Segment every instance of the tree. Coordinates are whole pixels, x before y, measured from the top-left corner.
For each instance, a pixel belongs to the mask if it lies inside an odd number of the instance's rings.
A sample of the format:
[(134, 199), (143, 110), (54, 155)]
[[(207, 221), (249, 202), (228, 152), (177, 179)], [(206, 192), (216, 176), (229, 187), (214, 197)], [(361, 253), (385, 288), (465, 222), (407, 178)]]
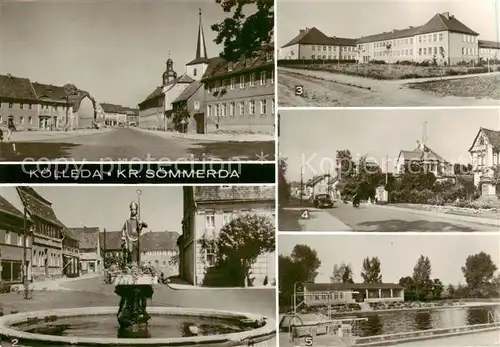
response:
[(185, 133), (187, 129), (187, 126), (191, 117), (191, 116), (188, 110), (187, 105), (184, 101), (181, 105), (176, 106), (173, 112), (172, 117), (173, 122), (175, 130), (181, 133)]
[(269, 217), (255, 214), (248, 214), (235, 218), (223, 226), (218, 236), (212, 239), (203, 236), (199, 241), (200, 245), (203, 250), (216, 249), (216, 262), (215, 266), (220, 272), (222, 276), (222, 280), (232, 282), (233, 285), (240, 283), (246, 286), (251, 285), (250, 269), (260, 255), (269, 252), (275, 252), (275, 228), (273, 223)]
[(288, 158), (282, 157), (279, 158), (278, 169), (278, 197), (279, 203), (280, 205), (287, 202), (289, 200), (290, 194), (290, 185), (286, 178), (286, 174), (288, 166), (287, 159)]
[(317, 257), (317, 252), (306, 245), (295, 245), (290, 256), (279, 255), (278, 260), (278, 267), (279, 271), (278, 275), (279, 299), (280, 307), (284, 308), (288, 308), (290, 305), (295, 283), (302, 282), (302, 283), (313, 282), (318, 273), (317, 270), (320, 266), (321, 262)]
[(69, 118), (69, 114), (70, 104), (69, 100), (71, 96), (74, 96), (78, 94), (78, 88), (73, 84), (68, 83), (63, 86), (64, 92), (65, 90), (66, 106), (66, 115), (65, 126), (65, 130), (66, 132), (68, 128)]
[(471, 294), (481, 297), (487, 296), (489, 289), (491, 283), (495, 274), (497, 267), (492, 260), (490, 255), (484, 252), (477, 253), (479, 254), (469, 255), (466, 259), (465, 264), (462, 268), (463, 273)]
[(442, 282), (437, 278), (434, 278), (432, 282), (432, 295), (434, 300), (440, 300), (444, 290), (444, 286)]
[(361, 275), (363, 279), (364, 283), (382, 283), (381, 266), (380, 261), (378, 257), (372, 257), (371, 259), (368, 257), (363, 260), (363, 263)]
[[(274, 5), (273, 1), (267, 0), (215, 0), (216, 4), (220, 4), (225, 13), (232, 13), (232, 17), (225, 18), (222, 22), (214, 24), (210, 28), (218, 34), (214, 41), (217, 44), (223, 44), (224, 48), (220, 56), (228, 61), (234, 61), (243, 57), (248, 58), (257, 55), (261, 48), (261, 43), (270, 43), (272, 38), (274, 25)], [(251, 9), (246, 5), (251, 5), (256, 6), (256, 10), (253, 14), (247, 15), (243, 13), (244, 8), (248, 13)]]
[(333, 268), (332, 274), (330, 278), (331, 283), (354, 283), (352, 279), (352, 271), (351, 266), (344, 263), (339, 264), (335, 264)]
[(414, 285), (417, 300), (424, 298), (432, 291), (432, 282), (430, 278), (431, 274), (431, 264), (429, 258), (421, 255), (416, 264), (414, 268), (412, 277)]

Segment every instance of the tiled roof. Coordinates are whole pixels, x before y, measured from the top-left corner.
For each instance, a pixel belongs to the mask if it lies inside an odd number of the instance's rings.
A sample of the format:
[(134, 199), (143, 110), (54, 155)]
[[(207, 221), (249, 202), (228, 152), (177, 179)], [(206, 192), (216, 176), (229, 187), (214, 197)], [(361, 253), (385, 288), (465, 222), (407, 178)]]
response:
[(58, 219), (55, 213), (52, 208), (52, 204), (38, 194), (33, 188), (25, 186), (18, 186), (17, 190), (21, 200), (26, 206), (27, 209), (31, 216), (35, 216), (51, 223), (64, 228), (64, 224), (60, 221)]
[[(176, 250), (177, 248), (177, 240), (180, 235), (176, 232), (168, 231), (162, 231), (160, 232), (146, 232), (141, 235), (140, 246), (141, 251)], [(106, 246), (106, 251), (113, 251), (120, 250), (123, 241), (121, 239), (121, 231), (109, 231), (105, 233), (103, 232), (99, 233), (100, 241), (100, 245), (103, 250)], [(106, 243), (104, 237), (106, 234)]]
[(352, 284), (348, 283), (306, 283), (306, 289), (309, 291), (319, 291), (342, 290), (354, 290), (377, 289), (402, 289), (405, 288), (397, 284), (391, 283), (356, 283)]
[(24, 219), (24, 214), (2, 196), (0, 194), (0, 211), (11, 215), (17, 217)]
[(481, 130), (486, 136), (491, 145), (496, 149), (499, 149), (500, 147), (500, 131), (497, 131), (489, 129), (484, 128), (480, 128), (480, 132)]
[(208, 64), (209, 62), (209, 58), (203, 57), (199, 57), (201, 58), (196, 58), (191, 61), (185, 65), (188, 65), (186, 66), (194, 65), (202, 63)]
[(62, 230), (62, 234), (66, 237), (73, 240), (79, 241), (79, 239), (78, 234), (69, 228), (65, 227)]
[[(177, 77), (171, 81), (165, 86), (167, 87), (171, 87), (176, 84), (179, 83), (191, 83), (195, 81), (195, 80), (185, 74), (182, 75)], [(158, 86), (160, 87), (156, 87), (154, 91), (145, 98), (139, 105), (143, 104), (145, 102), (163, 95), (163, 86)]]
[(324, 45), (333, 45), (333, 40), (315, 27), (303, 30), (294, 38), (282, 47), (283, 48), (297, 44), (301, 44)]
[(39, 99), (49, 99), (55, 101), (66, 102), (66, 94), (64, 88), (61, 86), (57, 86), (39, 83), (37, 82), (32, 83), (32, 84)]
[(191, 96), (195, 94), (198, 89), (203, 85), (200, 81), (196, 81), (192, 83), (171, 103), (177, 103), (179, 102), (188, 100)]
[[(246, 72), (251, 71), (262, 68), (274, 67), (274, 59), (268, 61), (265, 54), (261, 54), (258, 56), (233, 62), (227, 62), (224, 60), (214, 60), (213, 65), (210, 70), (208, 68), (203, 77), (202, 80), (203, 81), (215, 79), (222, 78), (233, 75), (237, 75)], [(230, 64), (232, 65), (231, 69), (228, 68)]]
[(220, 57), (211, 57), (213, 58), (209, 58), (208, 66), (207, 67), (203, 76), (202, 75), (202, 80), (212, 75), (215, 69), (218, 69), (220, 65), (221, 66), (227, 62), (222, 58)]
[(5, 97), (3, 98), (19, 99), (29, 101), (36, 101), (38, 100), (34, 90), (28, 78), (24, 78), (16, 77), (9, 75), (0, 75), (0, 98)]
[(447, 161), (442, 157), (426, 145), (425, 144), (424, 149), (422, 149), (418, 147), (412, 151), (406, 151), (402, 150), (401, 152), (404, 156), (405, 160), (420, 160), (424, 159), (424, 157), (429, 160), (435, 160), (437, 161), (446, 163)]
[(199, 203), (209, 203), (219, 201), (229, 201), (233, 200), (240, 201), (268, 201), (275, 200), (275, 191), (274, 187), (264, 186), (226, 186), (228, 187), (220, 186), (204, 186), (202, 187), (195, 187), (195, 200)]
[(346, 38), (335, 37), (331, 37), (332, 43), (333, 45), (340, 46), (356, 46), (358, 39)]
[(80, 227), (76, 228), (69, 228), (77, 237), (80, 243), (80, 249), (85, 250), (96, 250), (98, 246), (98, 240), (100, 228), (98, 227)]
[(419, 35), (444, 31), (448, 31), (465, 34), (473, 35), (477, 35), (479, 34), (469, 28), (461, 22), (457, 20), (453, 15), (439, 13), (434, 16), (425, 24), (421, 26), (411, 26), (408, 28), (400, 30), (395, 30), (374, 35), (361, 37), (357, 42), (357, 44), (390, 40), (402, 38), (411, 37), (415, 35)]
[(478, 39), (478, 44), (479, 48), (489, 48), (500, 49), (500, 42), (493, 41), (479, 40)]

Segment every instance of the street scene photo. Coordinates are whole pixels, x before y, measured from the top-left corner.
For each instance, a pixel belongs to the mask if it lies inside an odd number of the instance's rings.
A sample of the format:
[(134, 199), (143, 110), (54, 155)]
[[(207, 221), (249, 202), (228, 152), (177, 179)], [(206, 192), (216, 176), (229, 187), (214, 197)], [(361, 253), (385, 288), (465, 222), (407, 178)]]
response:
[[(72, 159), (79, 161), (181, 161), (186, 160), (275, 161), (275, 112), (274, 13), (273, 2), (254, 0), (236, 3), (214, 0), (200, 1), (151, 1), (144, 3), (130, 0), (94, 1), (81, 0), (52, 3), (14, 0), (2, 3), (0, 28), (2, 47), (0, 53), (0, 161)], [(30, 30), (22, 26), (25, 21), (30, 21)]]
[(0, 188), (0, 341), (2, 346), (80, 345), (85, 346), (157, 346), (161, 345), (262, 346), (276, 346), (276, 309), (275, 186), (108, 186), (104, 187), (58, 186), (10, 186)]
[(476, 106), (500, 106), (500, 32), (495, 14), (500, 10), (500, 3), (493, 1), (474, 0), (452, 1), (353, 1), (337, 0), (321, 1), (312, 6), (306, 1), (279, 0), (278, 29), (278, 84), (279, 106), (292, 107), (329, 107)]
[[(281, 234), (278, 241), (279, 287), (279, 341), (281, 347), (306, 346), (328, 347), (339, 346), (392, 346), (419, 347), (500, 346), (500, 246), (499, 235), (474, 235), (469, 233), (450, 235), (305, 235)], [(453, 250), (443, 256), (443, 249)]]
[(279, 120), (279, 148), (280, 152), (278, 186), (279, 207), (278, 216), (280, 231), (452, 232), (499, 231), (500, 223), (499, 175), (500, 161), (500, 117), (497, 109), (405, 109), (365, 110), (343, 109), (329, 110), (318, 109), (314, 110), (281, 110)]

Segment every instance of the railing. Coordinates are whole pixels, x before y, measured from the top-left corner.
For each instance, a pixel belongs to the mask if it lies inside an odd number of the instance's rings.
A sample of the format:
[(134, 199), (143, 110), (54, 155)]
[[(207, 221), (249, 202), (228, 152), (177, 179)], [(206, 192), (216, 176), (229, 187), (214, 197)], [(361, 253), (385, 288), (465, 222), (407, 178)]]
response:
[(367, 345), (379, 345), (377, 344), (393, 340), (401, 340), (402, 342), (406, 340), (416, 340), (437, 337), (441, 337), (437, 335), (457, 335), (470, 332), (485, 331), (494, 329), (500, 327), (500, 321), (495, 323), (479, 324), (449, 328), (443, 328), (408, 332), (391, 334), (362, 337), (357, 337), (355, 344), (360, 346)]

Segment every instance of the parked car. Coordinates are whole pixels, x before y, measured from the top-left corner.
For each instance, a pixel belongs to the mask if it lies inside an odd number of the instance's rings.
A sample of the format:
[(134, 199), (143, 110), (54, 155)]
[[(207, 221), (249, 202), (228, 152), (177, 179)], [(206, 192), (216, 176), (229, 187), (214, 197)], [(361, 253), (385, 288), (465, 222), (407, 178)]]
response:
[(332, 208), (334, 205), (333, 201), (329, 195), (327, 194), (319, 194), (315, 196), (314, 199), (313, 203), (316, 208)]

